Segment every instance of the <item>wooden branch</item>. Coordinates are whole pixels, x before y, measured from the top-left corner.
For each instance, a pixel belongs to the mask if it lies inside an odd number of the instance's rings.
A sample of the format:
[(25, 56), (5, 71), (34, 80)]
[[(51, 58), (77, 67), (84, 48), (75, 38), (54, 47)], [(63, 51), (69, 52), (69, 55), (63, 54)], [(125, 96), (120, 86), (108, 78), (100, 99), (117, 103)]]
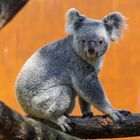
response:
[(41, 123), (41, 122), (34, 119), (28, 117), (22, 116), (11, 109), (4, 104), (5, 103), (0, 102), (0, 139), (7, 140), (82, 140), (79, 138), (77, 138), (73, 136), (69, 136), (69, 135), (64, 133), (60, 131), (50, 127), (49, 125), (45, 124), (45, 125)]
[(127, 121), (123, 124), (119, 124), (114, 122), (108, 117), (104, 115), (102, 116), (95, 116), (94, 118), (90, 119), (89, 118), (83, 119), (80, 117), (70, 117), (70, 119), (76, 124), (71, 126), (73, 128), (71, 132), (63, 133), (59, 128), (59, 127), (46, 120), (40, 120), (33, 118), (35, 119), (26, 116), (22, 116), (11, 109), (4, 104), (4, 103), (0, 102), (0, 138), (7, 139), (22, 139), (20, 140), (29, 139), (37, 140), (35, 139), (53, 140), (57, 139), (66, 140), (79, 140), (83, 138), (84, 139), (105, 138), (116, 138), (125, 137), (140, 136), (140, 114), (135, 114), (126, 116)]
[(101, 116), (96, 116), (92, 119), (84, 119), (84, 120), (78, 117), (72, 117), (71, 120), (73, 120), (74, 123), (75, 121), (76, 127), (72, 132), (72, 135), (82, 138), (86, 138), (90, 139), (97, 138), (120, 138), (127, 137), (140, 136), (140, 114), (133, 114), (126, 116), (126, 122), (123, 124), (121, 124), (113, 122), (110, 118), (105, 115)]
[(0, 0), (0, 28), (1, 28), (9, 22), (17, 13), (28, 1), (29, 0)]

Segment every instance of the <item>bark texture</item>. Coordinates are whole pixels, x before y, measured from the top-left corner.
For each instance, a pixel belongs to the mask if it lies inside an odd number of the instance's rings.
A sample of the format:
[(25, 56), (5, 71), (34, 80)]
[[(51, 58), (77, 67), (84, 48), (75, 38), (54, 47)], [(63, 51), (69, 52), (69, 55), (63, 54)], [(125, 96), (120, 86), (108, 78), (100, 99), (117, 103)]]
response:
[(0, 0), (0, 28), (1, 28), (9, 22), (18, 12), (28, 1), (29, 0)]
[(73, 140), (103, 138), (116, 138), (125, 137), (140, 136), (140, 114), (130, 114), (126, 116), (127, 121), (123, 124), (116, 123), (110, 119), (110, 118), (105, 115), (101, 116), (96, 116), (93, 118), (86, 118), (84, 119), (80, 117), (68, 117), (73, 121), (71, 122), (75, 123), (70, 126), (74, 129), (70, 132), (65, 133), (61, 131), (59, 127), (47, 120), (40, 120), (36, 118), (32, 118), (28, 116), (23, 116), (14, 111), (4, 104), (4, 103), (0, 102), (0, 139), (4, 139), (13, 140), (11, 139), (18, 140), (31, 140), (29, 139), (36, 140)]

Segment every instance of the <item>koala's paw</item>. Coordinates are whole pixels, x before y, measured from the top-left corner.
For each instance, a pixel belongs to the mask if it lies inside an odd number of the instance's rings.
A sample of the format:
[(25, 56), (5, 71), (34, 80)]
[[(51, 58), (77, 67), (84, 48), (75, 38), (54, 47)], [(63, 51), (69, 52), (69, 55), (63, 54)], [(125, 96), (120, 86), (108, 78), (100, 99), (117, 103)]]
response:
[(114, 109), (109, 115), (115, 122), (124, 123), (126, 122), (126, 119), (124, 115), (119, 112), (119, 111)]
[(93, 118), (93, 112), (86, 112), (88, 113), (84, 113), (82, 117), (83, 118)]
[(70, 120), (70, 119), (65, 116), (61, 116), (61, 117), (57, 119), (57, 125), (59, 125), (63, 132), (66, 132), (68, 129), (69, 133), (72, 129), (71, 126), (75, 124)]

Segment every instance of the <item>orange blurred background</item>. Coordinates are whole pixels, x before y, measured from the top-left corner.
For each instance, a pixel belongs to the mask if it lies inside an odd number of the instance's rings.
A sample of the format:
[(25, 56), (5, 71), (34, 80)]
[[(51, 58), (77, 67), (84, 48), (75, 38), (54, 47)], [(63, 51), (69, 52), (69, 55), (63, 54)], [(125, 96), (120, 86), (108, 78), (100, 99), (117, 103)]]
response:
[[(15, 97), (14, 88), (14, 84), (18, 73), (21, 67), (25, 62), (32, 54), (36, 50), (43, 45), (50, 42), (61, 38), (66, 35), (64, 30), (65, 20), (65, 14), (68, 9), (72, 7), (76, 8), (86, 15), (92, 18), (99, 19), (101, 18), (110, 12), (115, 11), (120, 11), (127, 17), (128, 29), (125, 31), (123, 39), (118, 42), (120, 43), (112, 44), (107, 54), (105, 60), (104, 65), (100, 74), (100, 79), (111, 102), (116, 108), (124, 108), (134, 113), (140, 113), (140, 0), (61, 0), (61, 2), (58, 0), (30, 0), (27, 4), (9, 24), (4, 28), (0, 32), (0, 100), (3, 101), (12, 108), (20, 113), (24, 114), (22, 110), (18, 104)], [(73, 115), (80, 115), (80, 111), (77, 103), (75, 110), (74, 109)], [(140, 137), (133, 138), (125, 138), (121, 140), (139, 140)], [(100, 114), (96, 109), (94, 114)]]

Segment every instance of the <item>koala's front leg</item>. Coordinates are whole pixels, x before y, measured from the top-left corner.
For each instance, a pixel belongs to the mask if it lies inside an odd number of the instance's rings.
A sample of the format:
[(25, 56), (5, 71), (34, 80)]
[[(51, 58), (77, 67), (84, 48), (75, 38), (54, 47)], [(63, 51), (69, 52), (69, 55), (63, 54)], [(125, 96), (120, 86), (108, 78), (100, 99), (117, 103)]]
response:
[(83, 116), (81, 117), (83, 118), (87, 117), (92, 118), (93, 116), (93, 112), (91, 110), (91, 105), (82, 98), (79, 96), (78, 99), (79, 101), (79, 105)]
[(114, 121), (119, 122), (124, 122), (125, 120), (125, 118), (123, 114), (122, 114), (116, 109), (112, 107), (105, 94), (96, 74), (94, 73), (93, 73), (86, 75), (82, 75), (82, 78), (80, 80), (78, 79), (79, 77), (74, 79), (73, 77), (73, 81), (75, 88), (77, 91), (79, 95), (80, 96), (86, 101), (90, 104), (94, 105), (98, 110), (110, 116)]

